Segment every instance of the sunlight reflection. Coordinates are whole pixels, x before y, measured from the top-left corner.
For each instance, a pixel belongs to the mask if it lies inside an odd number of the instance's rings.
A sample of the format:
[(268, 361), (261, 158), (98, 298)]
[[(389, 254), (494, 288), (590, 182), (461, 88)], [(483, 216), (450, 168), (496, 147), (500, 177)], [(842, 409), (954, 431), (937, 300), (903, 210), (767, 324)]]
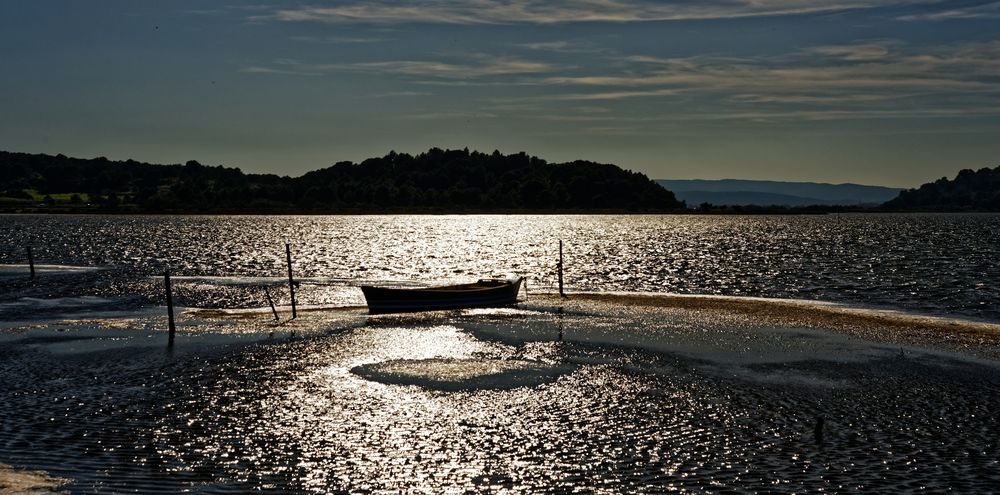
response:
[[(837, 489), (847, 477), (875, 477), (886, 492), (913, 491), (918, 484), (941, 490), (968, 473), (987, 472), (996, 450), (982, 440), (995, 437), (995, 395), (972, 393), (973, 385), (996, 376), (985, 367), (925, 353), (917, 355), (870, 341), (817, 329), (772, 327), (735, 313), (710, 311), (704, 298), (678, 298), (701, 309), (665, 304), (669, 297), (577, 294), (565, 301), (553, 295), (521, 310), (448, 312), (372, 317), (353, 311), (307, 311), (274, 337), (259, 317), (235, 317), (218, 341), (206, 337), (216, 326), (209, 313), (179, 341), (176, 354), (131, 337), (102, 352), (88, 346), (75, 355), (60, 354), (68, 342), (86, 342), (82, 328), (4, 339), (4, 384), (12, 391), (0, 405), (1, 435), (10, 457), (49, 470), (57, 462), (89, 477), (85, 486), (113, 491), (230, 493), (234, 492), (519, 493), (714, 491), (739, 484), (751, 491)], [(816, 415), (831, 417), (826, 449), (816, 449), (811, 438)], [(789, 303), (712, 298), (724, 307), (738, 303), (789, 311)], [(984, 476), (965, 487), (983, 492), (996, 484)], [(958, 472), (946, 460), (978, 451)], [(107, 484), (108, 469), (115, 469), (114, 485)], [(54, 430), (51, 418), (67, 418)], [(899, 434), (920, 431), (924, 438)]]

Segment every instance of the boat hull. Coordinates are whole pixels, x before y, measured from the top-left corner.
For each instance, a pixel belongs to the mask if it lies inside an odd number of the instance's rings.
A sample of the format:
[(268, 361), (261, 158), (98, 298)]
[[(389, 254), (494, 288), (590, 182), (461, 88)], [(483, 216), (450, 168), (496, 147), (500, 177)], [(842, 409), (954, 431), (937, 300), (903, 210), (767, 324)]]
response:
[(418, 289), (389, 288), (369, 286), (360, 286), (369, 307), (369, 312), (373, 314), (384, 313), (409, 312), (486, 307), (499, 307), (515, 305), (522, 279), (518, 278), (514, 281), (491, 286), (480, 287), (475, 284), (459, 286)]

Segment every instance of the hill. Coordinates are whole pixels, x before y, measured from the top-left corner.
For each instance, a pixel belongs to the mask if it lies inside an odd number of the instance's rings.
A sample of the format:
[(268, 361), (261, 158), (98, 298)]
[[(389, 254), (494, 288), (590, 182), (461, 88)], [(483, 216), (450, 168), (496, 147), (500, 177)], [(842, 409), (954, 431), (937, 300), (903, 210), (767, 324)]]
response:
[(974, 171), (970, 169), (961, 170), (952, 181), (944, 177), (934, 182), (923, 184), (918, 188), (902, 191), (897, 197), (883, 204), (884, 209), (920, 211), (1000, 211), (1000, 166), (993, 169), (985, 168)]
[(718, 205), (751, 205), (766, 206), (777, 205), (793, 207), (813, 205), (878, 205), (896, 196), (902, 190), (898, 188), (852, 184), (838, 184), (727, 179), (719, 180), (696, 180), (656, 180), (658, 184), (674, 192), (678, 199), (684, 201), (691, 206), (707, 203)]
[(330, 213), (345, 212), (590, 211), (664, 212), (684, 207), (673, 195), (643, 175), (611, 165), (583, 161), (553, 163), (522, 153), (507, 155), (435, 148), (415, 156), (394, 152), (356, 164), (345, 161), (295, 178), (266, 174), (244, 174), (240, 169), (204, 165), (192, 160), (183, 165), (157, 165), (128, 160), (115, 162), (104, 158), (84, 159), (36, 154), (0, 152), (0, 208), (8, 210), (77, 211), (92, 210), (134, 212)]

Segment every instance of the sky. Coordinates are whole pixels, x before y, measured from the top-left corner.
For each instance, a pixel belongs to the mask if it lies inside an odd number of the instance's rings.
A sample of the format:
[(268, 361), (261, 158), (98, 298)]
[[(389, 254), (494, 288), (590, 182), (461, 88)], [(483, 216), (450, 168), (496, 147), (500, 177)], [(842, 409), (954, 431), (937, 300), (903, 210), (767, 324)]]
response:
[(0, 1), (0, 146), (1, 150), (168, 163), (198, 162), (294, 176), (344, 160), (359, 161), (393, 151), (415, 154), (433, 147), (534, 154), (553, 163), (581, 159), (617, 164), (657, 179), (726, 178), (858, 183), (909, 188), (969, 168), (1000, 166), (1000, 1), (878, 0), (380, 0), (240, 3), (220, 1), (39, 1)]

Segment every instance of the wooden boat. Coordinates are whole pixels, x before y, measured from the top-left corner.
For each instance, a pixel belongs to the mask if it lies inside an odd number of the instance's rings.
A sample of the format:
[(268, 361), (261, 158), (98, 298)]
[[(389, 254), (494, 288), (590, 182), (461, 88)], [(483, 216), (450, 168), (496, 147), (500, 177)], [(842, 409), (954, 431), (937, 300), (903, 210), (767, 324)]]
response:
[(510, 306), (516, 304), (522, 278), (512, 280), (496, 279), (483, 279), (474, 283), (426, 288), (390, 288), (370, 286), (361, 286), (371, 314), (382, 313), (405, 312), (483, 307), (495, 307)]

